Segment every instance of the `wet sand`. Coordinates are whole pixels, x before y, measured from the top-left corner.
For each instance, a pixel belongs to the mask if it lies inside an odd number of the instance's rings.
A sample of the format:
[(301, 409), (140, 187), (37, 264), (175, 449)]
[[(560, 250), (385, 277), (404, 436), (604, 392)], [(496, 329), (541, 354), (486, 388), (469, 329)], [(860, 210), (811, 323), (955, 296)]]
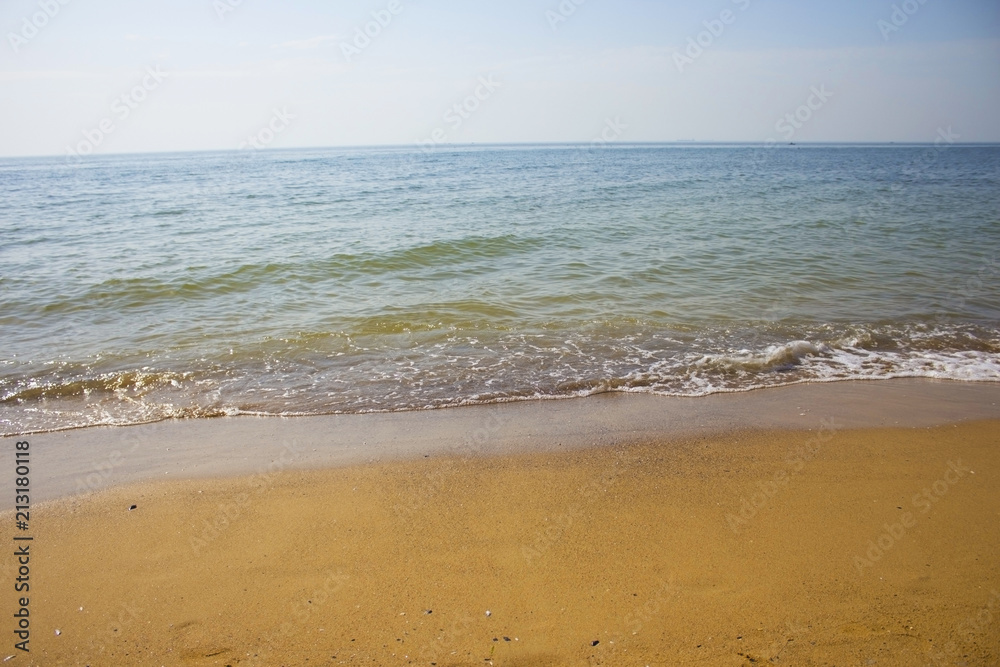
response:
[[(933, 426), (853, 429), (813, 412), (807, 430), (731, 429), (724, 433), (622, 438), (599, 447), (531, 449), (485, 456), (480, 448), (460, 448), (319, 470), (277, 466), (251, 475), (136, 483), (44, 503), (32, 509), (31, 654), (19, 655), (7, 631), (9, 664), (172, 665), (648, 665), (841, 665), (990, 665), (1000, 659), (1000, 420)], [(15, 595), (8, 589), (0, 608), (12, 630)], [(4, 581), (15, 577), (13, 557), (0, 559)], [(4, 539), (12, 545), (12, 513), (4, 513)]]
[[(806, 384), (755, 391), (686, 398), (642, 394), (608, 393), (579, 399), (532, 401), (400, 413), (335, 415), (291, 418), (245, 417), (167, 421), (130, 427), (96, 427), (30, 435), (34, 475), (32, 501), (36, 502), (151, 480), (249, 475), (265, 469), (314, 469), (422, 458), (427, 455), (492, 456), (529, 452), (551, 452), (643, 442), (669, 443), (678, 438), (724, 434), (740, 430), (816, 430), (826, 421), (849, 429), (891, 426), (923, 427), (981, 419), (1000, 419), (1000, 384), (903, 379), (889, 381)], [(14, 496), (0, 493), (0, 510), (14, 508)], [(0, 438), (0, 445), (9, 450), (16, 438)]]

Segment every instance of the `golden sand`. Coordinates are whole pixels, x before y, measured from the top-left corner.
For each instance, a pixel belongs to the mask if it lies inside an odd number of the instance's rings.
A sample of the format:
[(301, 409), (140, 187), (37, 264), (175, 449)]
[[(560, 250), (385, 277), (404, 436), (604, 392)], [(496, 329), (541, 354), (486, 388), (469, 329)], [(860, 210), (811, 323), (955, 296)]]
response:
[[(16, 655), (8, 664), (62, 665), (763, 665), (992, 665), (1000, 653), (1000, 421), (921, 429), (748, 433), (675, 442), (490, 458), (437, 458), (317, 471), (133, 486), (38, 506), (32, 510), (30, 655), (14, 650), (11, 632), (0, 656)], [(6, 582), (2, 606), (10, 631), (17, 597)], [(0, 558), (4, 581), (14, 581), (13, 557)], [(12, 513), (4, 513), (4, 538), (12, 545)]]

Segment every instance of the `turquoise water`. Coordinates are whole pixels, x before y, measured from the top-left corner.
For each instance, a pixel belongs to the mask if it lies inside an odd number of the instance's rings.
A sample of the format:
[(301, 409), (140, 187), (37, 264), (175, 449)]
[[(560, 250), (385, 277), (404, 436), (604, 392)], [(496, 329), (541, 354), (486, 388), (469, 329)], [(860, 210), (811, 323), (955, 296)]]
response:
[(696, 395), (800, 382), (916, 376), (1000, 382), (1000, 146), (687, 146), (495, 147), (446, 150), (372, 149), (110, 156), (69, 163), (61, 158), (0, 160), (0, 431), (7, 433), (227, 414), (304, 414), (395, 410), (617, 391)]

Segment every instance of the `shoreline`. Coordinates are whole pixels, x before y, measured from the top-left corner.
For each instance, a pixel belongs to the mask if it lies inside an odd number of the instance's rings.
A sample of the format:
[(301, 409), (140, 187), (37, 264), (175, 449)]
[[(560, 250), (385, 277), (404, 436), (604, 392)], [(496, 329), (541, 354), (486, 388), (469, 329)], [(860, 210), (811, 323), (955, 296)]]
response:
[[(721, 389), (707, 394), (683, 395), (622, 389), (610, 390), (583, 395), (551, 395), (415, 408), (377, 410), (360, 412), (274, 413), (240, 412), (233, 414), (218, 414), (176, 417), (166, 417), (150, 421), (127, 423), (78, 425), (10, 433), (0, 433), (0, 440), (16, 438), (51, 435), (96, 429), (118, 429), (153, 426), (157, 424), (223, 420), (258, 419), (275, 419), (284, 420), (336, 418), (342, 417), (361, 418), (377, 418), (381, 416), (488, 408), (525, 403), (536, 404), (566, 401), (573, 402), (610, 396), (628, 396), (649, 397), (659, 400), (683, 402), (731, 396), (739, 396), (785, 390), (790, 391), (815, 385), (847, 385), (852, 386), (893, 384), (1000, 387), (1000, 381), (968, 380), (949, 378), (905, 377), (863, 378), (797, 381), (786, 384), (753, 387), (748, 389)], [(979, 397), (982, 392), (972, 391), (971, 395)]]
[[(758, 431), (818, 430), (830, 425), (850, 429), (892, 426), (927, 427), (978, 420), (1000, 419), (1000, 384), (910, 379), (803, 384), (697, 397), (674, 397), (637, 393), (614, 393), (552, 401), (523, 401), (422, 411), (291, 417), (233, 417), (166, 421), (133, 426), (85, 428), (2, 438), (3, 444), (27, 438), (31, 443), (35, 481), (33, 503), (154, 480), (247, 476), (261, 471), (316, 469), (443, 456), (485, 456), (562, 451), (625, 444), (659, 442), (662, 446), (681, 439)], [(13, 498), (4, 498), (0, 511), (13, 509)]]

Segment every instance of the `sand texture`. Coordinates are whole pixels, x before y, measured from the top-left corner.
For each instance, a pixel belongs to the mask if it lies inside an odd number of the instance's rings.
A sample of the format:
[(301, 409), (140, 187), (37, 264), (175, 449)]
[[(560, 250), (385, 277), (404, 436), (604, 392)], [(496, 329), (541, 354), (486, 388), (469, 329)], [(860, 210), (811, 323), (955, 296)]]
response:
[[(333, 469), (143, 484), (47, 503), (32, 510), (31, 655), (3, 647), (12, 664), (63, 665), (758, 665), (992, 665), (1000, 659), (1000, 421), (983, 421), (935, 428), (844, 430), (828, 423), (811, 431), (755, 432), (592, 449), (495, 457), (434, 457)], [(2, 599), (4, 617), (10, 620), (15, 597), (10, 590)], [(11, 581), (15, 567), (10, 555), (2, 559), (4, 579)], [(5, 538), (11, 544), (12, 513), (3, 513)]]

